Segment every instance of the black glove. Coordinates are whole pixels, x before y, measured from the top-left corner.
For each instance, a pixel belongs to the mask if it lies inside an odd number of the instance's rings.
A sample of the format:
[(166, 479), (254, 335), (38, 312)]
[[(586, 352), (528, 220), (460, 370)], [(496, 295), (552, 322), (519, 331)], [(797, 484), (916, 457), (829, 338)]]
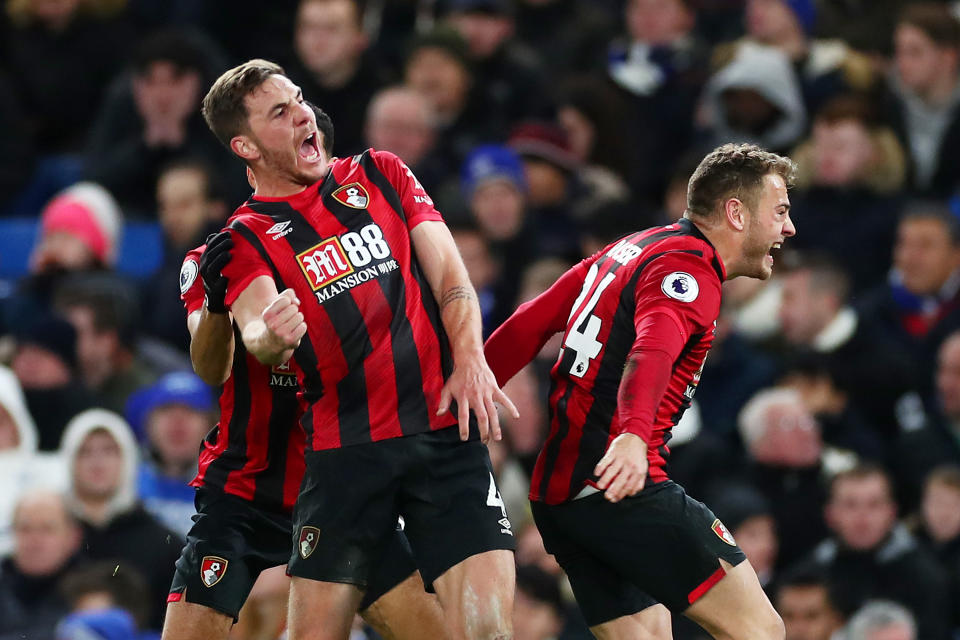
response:
[(206, 296), (206, 304), (208, 312), (222, 314), (227, 312), (225, 302), (228, 280), (222, 273), (222, 269), (227, 265), (231, 258), (230, 251), (234, 245), (229, 230), (225, 230), (207, 237), (206, 242), (206, 247), (200, 258), (199, 269)]

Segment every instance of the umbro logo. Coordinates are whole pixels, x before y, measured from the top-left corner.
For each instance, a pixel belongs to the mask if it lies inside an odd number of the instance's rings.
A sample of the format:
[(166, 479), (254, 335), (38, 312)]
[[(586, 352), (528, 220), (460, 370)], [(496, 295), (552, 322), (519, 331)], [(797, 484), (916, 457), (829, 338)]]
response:
[(288, 221), (279, 222), (275, 224), (266, 231), (266, 235), (271, 235), (273, 240), (277, 240), (292, 232), (291, 221), (287, 220)]

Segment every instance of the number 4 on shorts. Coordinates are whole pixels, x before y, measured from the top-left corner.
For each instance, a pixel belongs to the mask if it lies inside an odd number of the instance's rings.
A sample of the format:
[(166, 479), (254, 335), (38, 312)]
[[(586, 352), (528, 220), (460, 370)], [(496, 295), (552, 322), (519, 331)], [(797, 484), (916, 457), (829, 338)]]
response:
[(498, 507), (501, 511), (504, 518), (507, 518), (505, 506), (500, 494), (497, 488), (493, 474), (489, 473), (490, 482), (487, 496), (486, 505), (492, 507)]

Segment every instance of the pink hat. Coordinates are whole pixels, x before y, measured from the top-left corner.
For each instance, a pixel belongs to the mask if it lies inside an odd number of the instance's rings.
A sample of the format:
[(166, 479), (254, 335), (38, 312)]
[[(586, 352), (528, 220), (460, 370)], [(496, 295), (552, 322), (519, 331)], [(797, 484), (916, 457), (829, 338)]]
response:
[(63, 232), (73, 235), (85, 243), (100, 262), (107, 266), (112, 266), (116, 259), (118, 241), (122, 225), (122, 218), (120, 210), (112, 195), (100, 185), (90, 182), (80, 182), (62, 191), (49, 202), (41, 214), (41, 228), (44, 235), (56, 232)]

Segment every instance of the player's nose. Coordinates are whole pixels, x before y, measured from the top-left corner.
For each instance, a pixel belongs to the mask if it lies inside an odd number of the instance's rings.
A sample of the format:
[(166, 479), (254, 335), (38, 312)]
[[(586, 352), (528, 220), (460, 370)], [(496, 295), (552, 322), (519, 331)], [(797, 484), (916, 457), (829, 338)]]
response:
[(788, 213), (785, 219), (783, 228), (782, 229), (782, 235), (785, 237), (790, 237), (794, 236), (796, 232), (796, 228), (792, 220), (792, 219)]

